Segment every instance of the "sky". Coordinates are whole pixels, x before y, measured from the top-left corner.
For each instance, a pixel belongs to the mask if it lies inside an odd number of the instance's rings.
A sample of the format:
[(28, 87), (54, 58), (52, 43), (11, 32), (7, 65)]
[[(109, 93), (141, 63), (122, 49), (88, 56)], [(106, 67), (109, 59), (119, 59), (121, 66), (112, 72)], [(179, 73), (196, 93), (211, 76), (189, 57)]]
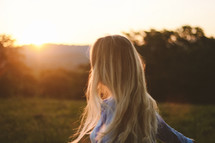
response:
[(147, 30), (154, 28), (158, 30), (166, 29), (173, 30), (184, 25), (198, 26), (204, 29), (206, 35), (215, 37), (215, 0), (0, 0), (0, 34), (8, 34), (12, 36), (12, 38), (16, 39), (16, 44), (20, 45), (27, 44), (41, 44), (46, 43), (69, 44), (91, 44), (99, 37), (111, 34), (122, 34), (122, 32), (128, 32), (132, 30), (136, 31)]

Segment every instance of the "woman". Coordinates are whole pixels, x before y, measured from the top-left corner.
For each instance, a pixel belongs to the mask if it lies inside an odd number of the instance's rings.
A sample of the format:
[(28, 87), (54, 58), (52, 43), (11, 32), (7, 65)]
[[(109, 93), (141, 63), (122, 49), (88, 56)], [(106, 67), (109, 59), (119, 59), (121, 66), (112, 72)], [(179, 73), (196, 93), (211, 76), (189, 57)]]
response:
[(166, 124), (157, 111), (158, 109), (156, 102), (149, 94), (147, 91), (143, 65), (141, 59), (132, 43), (125, 37), (118, 35), (113, 35), (100, 38), (97, 40), (91, 49), (90, 54), (90, 60), (91, 68), (86, 95), (87, 99), (87, 105), (83, 114), (82, 121), (77, 133), (78, 137), (71, 143), (78, 143), (86, 134), (90, 134), (90, 139), (92, 143), (155, 143), (157, 139), (167, 143), (193, 143), (192, 139), (189, 139)]

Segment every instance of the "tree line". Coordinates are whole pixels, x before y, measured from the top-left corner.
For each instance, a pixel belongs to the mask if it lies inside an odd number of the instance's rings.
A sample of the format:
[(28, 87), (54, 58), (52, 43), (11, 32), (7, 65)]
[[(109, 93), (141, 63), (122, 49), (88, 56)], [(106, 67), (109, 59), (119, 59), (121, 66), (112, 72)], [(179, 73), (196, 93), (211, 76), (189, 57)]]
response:
[(72, 71), (63, 69), (50, 69), (41, 71), (37, 74), (30, 68), (24, 63), (24, 57), (20, 51), (23, 47), (18, 47), (14, 45), (14, 41), (10, 36), (6, 35), (0, 35), (0, 98), (15, 97), (13, 96), (22, 97), (35, 97), (33, 96), (47, 97), (63, 99), (84, 99), (84, 94), (89, 72), (89, 64), (85, 65), (81, 65), (76, 69)]
[[(193, 27), (186, 25), (174, 30), (159, 30), (152, 29), (148, 31), (132, 31), (123, 33), (130, 39), (141, 56), (145, 64), (145, 72), (148, 90), (151, 95), (158, 101), (188, 102), (197, 103), (215, 103), (214, 81), (215, 65), (215, 39), (212, 37), (207, 37), (204, 32), (200, 27)], [(36, 96), (73, 99), (84, 99), (84, 93), (86, 88), (90, 65), (88, 64), (84, 65), (80, 65), (76, 70), (70, 71), (64, 69), (48, 70), (41, 71), (38, 76), (34, 76), (32, 69), (25, 65), (22, 59), (26, 58), (18, 51), (22, 48), (14, 46), (14, 41), (10, 36), (2, 35), (0, 37), (0, 97), (21, 96), (31, 97)]]
[(215, 103), (215, 93), (214, 89), (215, 81), (214, 75), (215, 71), (215, 39), (212, 37), (207, 37), (204, 32), (200, 27), (192, 27), (188, 25), (185, 25), (173, 31), (164, 29), (165, 30), (158, 31), (154, 29), (147, 31), (133, 31), (125, 33), (129, 39), (133, 42), (136, 48), (142, 57), (146, 65), (145, 71), (147, 80), (148, 89), (152, 96), (156, 99), (160, 101), (188, 102), (201, 103)]

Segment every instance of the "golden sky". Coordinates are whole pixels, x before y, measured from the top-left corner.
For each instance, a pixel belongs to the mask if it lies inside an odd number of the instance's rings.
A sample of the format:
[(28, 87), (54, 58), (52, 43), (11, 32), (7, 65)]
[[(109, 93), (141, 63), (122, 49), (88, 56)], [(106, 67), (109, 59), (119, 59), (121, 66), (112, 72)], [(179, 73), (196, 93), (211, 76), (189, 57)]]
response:
[(185, 24), (188, 24), (192, 26), (199, 26), (203, 28), (207, 36), (215, 36), (215, 1), (213, 0), (0, 0), (0, 34), (9, 34), (17, 40), (17, 44), (35, 44), (52, 43), (75, 44), (92, 44), (98, 37), (110, 34), (122, 34), (123, 31), (127, 32), (131, 30), (149, 30), (150, 28), (154, 28), (160, 30), (164, 28), (173, 30)]

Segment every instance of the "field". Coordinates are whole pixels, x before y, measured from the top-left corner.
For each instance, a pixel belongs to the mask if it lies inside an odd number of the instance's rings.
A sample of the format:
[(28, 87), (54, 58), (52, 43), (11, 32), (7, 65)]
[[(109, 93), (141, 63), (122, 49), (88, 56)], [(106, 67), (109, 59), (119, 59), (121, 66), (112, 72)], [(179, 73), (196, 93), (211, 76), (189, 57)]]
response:
[[(78, 127), (78, 122), (77, 122), (85, 104), (84, 101), (61, 100), (53, 99), (31, 98), (10, 98), (6, 99), (0, 99), (0, 143), (65, 143), (69, 141), (69, 136), (74, 133), (74, 129)], [(189, 137), (195, 139), (199, 143), (214, 143), (215, 139), (215, 105), (197, 105), (183, 104), (163, 103), (159, 105), (160, 113), (168, 124), (180, 132)]]

